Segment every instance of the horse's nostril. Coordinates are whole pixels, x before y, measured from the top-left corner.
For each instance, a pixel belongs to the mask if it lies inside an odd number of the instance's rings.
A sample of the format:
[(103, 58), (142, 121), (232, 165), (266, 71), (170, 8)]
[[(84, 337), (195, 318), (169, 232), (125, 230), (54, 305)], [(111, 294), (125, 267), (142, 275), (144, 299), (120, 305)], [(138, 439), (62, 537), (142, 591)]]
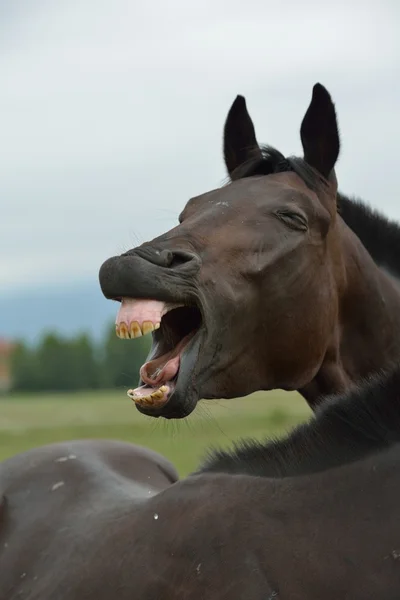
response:
[(174, 256), (172, 252), (168, 250), (164, 250), (160, 252), (160, 258), (162, 262), (162, 264), (168, 267), (170, 266), (173, 261)]
[(193, 254), (183, 251), (176, 251), (170, 252), (168, 251), (169, 255), (168, 268), (176, 268), (182, 265), (191, 261), (195, 258)]
[(161, 267), (175, 269), (173, 268), (178, 268), (188, 263), (193, 262), (193, 266), (199, 262), (198, 257), (193, 253), (182, 250), (170, 250), (166, 249), (162, 250), (155, 249), (148, 245), (142, 245), (144, 246), (128, 251), (121, 256), (126, 257), (138, 257), (143, 259), (148, 262)]

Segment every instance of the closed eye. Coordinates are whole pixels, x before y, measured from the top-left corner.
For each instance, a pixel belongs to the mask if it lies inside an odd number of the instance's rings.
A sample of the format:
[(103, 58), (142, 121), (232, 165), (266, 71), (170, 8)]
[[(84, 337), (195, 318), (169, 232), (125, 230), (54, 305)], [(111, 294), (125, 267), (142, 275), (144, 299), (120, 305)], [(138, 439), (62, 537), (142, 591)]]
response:
[(291, 228), (302, 231), (308, 231), (308, 223), (307, 218), (303, 214), (286, 209), (282, 209), (277, 211), (276, 211), (275, 215), (286, 225)]

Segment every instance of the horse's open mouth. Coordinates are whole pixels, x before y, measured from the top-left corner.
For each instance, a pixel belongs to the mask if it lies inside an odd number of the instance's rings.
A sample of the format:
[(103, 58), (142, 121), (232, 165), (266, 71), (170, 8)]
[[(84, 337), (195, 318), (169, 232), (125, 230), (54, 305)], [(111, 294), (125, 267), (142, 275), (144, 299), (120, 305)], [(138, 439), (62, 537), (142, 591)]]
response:
[(128, 298), (122, 298), (116, 322), (116, 332), (118, 337), (126, 339), (139, 337), (153, 331), (153, 344), (149, 359), (140, 369), (140, 386), (128, 391), (128, 395), (135, 403), (139, 407), (152, 410), (161, 408), (167, 403), (174, 392), (185, 361), (185, 354), (191, 341), (199, 331), (202, 323), (200, 310), (194, 306), (187, 306), (162, 302), (157, 300), (139, 300)]

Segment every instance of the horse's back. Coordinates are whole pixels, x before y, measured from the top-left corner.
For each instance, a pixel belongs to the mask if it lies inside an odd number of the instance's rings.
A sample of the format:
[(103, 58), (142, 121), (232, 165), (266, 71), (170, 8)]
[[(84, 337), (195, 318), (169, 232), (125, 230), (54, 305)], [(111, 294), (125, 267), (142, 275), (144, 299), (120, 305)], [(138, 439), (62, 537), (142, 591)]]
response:
[(123, 477), (128, 481), (150, 485), (158, 489), (162, 489), (169, 483), (173, 483), (179, 479), (178, 474), (173, 464), (156, 452), (134, 444), (111, 440), (77, 440), (52, 444), (33, 449), (13, 457), (0, 463), (0, 483), (3, 494), (6, 489), (16, 491), (20, 488), (25, 490), (30, 484), (48, 476), (49, 480), (61, 478), (68, 475), (75, 486), (81, 478), (89, 477), (93, 480), (98, 478), (102, 479), (105, 469), (114, 472), (116, 476)]
[(66, 585), (66, 595), (72, 571), (79, 578), (90, 561), (89, 555), (97, 552), (105, 538), (104, 533), (126, 517), (135, 507), (177, 481), (178, 475), (172, 464), (160, 455), (143, 447), (116, 441), (95, 440), (69, 442), (50, 445), (29, 451), (0, 463), (0, 600), (11, 600), (15, 598), (56, 598), (59, 590)]

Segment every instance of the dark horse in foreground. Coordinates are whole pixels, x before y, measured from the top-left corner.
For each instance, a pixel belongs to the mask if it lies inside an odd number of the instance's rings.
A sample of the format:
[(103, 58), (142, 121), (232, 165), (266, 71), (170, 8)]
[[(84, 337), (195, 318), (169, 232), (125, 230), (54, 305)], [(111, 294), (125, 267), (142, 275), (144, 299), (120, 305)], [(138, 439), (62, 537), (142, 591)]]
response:
[(400, 368), (391, 374), (343, 397), (327, 400), (308, 423), (297, 427), (285, 440), (264, 444), (248, 442), (230, 453), (222, 452), (209, 456), (201, 471), (171, 485), (175, 473), (161, 460), (126, 444), (103, 442), (75, 442), (39, 448), (10, 459), (0, 465), (0, 491), (3, 501), (0, 511), (0, 600), (159, 600), (352, 600), (400, 599)]
[(286, 158), (274, 148), (260, 148), (243, 97), (238, 96), (231, 108), (225, 125), (224, 140), (225, 160), (231, 181), (228, 185), (191, 199), (180, 215), (179, 225), (157, 238), (125, 253), (107, 260), (100, 269), (100, 284), (105, 297), (122, 302), (116, 323), (119, 337), (132, 338), (153, 331), (153, 346), (148, 360), (140, 370), (140, 387), (129, 392), (139, 410), (147, 415), (178, 419), (190, 414), (200, 398), (227, 398), (243, 396), (255, 391), (275, 389), (298, 390), (314, 409), (327, 394), (343, 392), (355, 383), (400, 360), (400, 293), (398, 283), (383, 267), (393, 266), (385, 257), (386, 243), (396, 252), (400, 244), (393, 241), (393, 226), (364, 207), (338, 195), (335, 167), (339, 152), (339, 140), (335, 109), (330, 96), (323, 86), (316, 84), (300, 130), (304, 158)]

